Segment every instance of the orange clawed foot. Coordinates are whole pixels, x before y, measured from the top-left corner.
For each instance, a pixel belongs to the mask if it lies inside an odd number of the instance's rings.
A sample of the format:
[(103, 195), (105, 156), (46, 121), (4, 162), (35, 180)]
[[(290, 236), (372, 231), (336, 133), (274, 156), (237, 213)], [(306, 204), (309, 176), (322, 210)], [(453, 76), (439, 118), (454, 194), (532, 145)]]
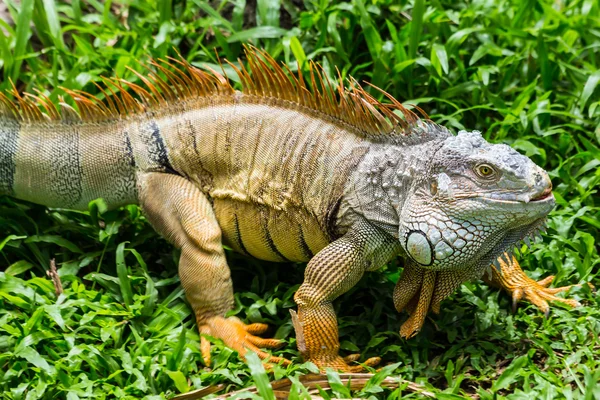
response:
[(364, 372), (365, 370), (364, 366), (372, 367), (377, 365), (381, 362), (381, 357), (373, 357), (368, 359), (361, 365), (351, 365), (349, 364), (355, 362), (360, 358), (360, 354), (353, 354), (342, 358), (340, 355), (332, 356), (316, 357), (306, 360), (314, 363), (320, 370), (324, 371), (328, 368), (347, 373), (357, 373)]
[[(548, 288), (555, 276), (549, 276), (539, 281), (536, 281), (528, 277), (522, 270), (517, 260), (513, 257), (505, 257), (498, 258), (500, 269), (494, 266), (491, 267), (492, 276), (491, 283), (504, 289), (512, 296), (513, 312), (516, 312), (517, 303), (523, 299), (528, 300), (548, 316), (550, 309), (548, 302), (559, 302), (574, 307), (581, 305), (578, 301), (571, 299), (567, 299), (555, 296), (555, 294), (568, 291), (570, 288), (581, 286), (580, 284), (566, 286), (555, 288)], [(594, 289), (593, 285), (589, 284), (590, 288)]]
[[(528, 278), (528, 282), (524, 282), (505, 289), (512, 295), (512, 308), (514, 313), (517, 307), (517, 303), (523, 299), (527, 300), (537, 307), (544, 313), (546, 317), (549, 315), (550, 309), (548, 302), (559, 302), (574, 307), (581, 306), (577, 300), (555, 296), (555, 294), (568, 291), (571, 287), (578, 287), (582, 285), (578, 284), (554, 288), (548, 288), (555, 276), (549, 276), (537, 282)], [(593, 285), (587, 284), (593, 289)]]
[[(201, 334), (208, 335), (222, 340), (230, 348), (237, 351), (243, 358), (248, 350), (255, 352), (259, 357), (269, 363), (275, 364), (280, 363), (287, 365), (292, 362), (284, 358), (273, 356), (260, 349), (263, 348), (273, 349), (281, 347), (284, 343), (280, 340), (274, 339), (267, 339), (256, 336), (264, 333), (269, 327), (265, 324), (259, 323), (245, 324), (237, 318), (233, 317), (226, 318), (222, 317), (210, 317), (198, 328)], [(210, 351), (211, 343), (203, 336), (201, 336), (201, 352), (206, 366), (210, 366)]]

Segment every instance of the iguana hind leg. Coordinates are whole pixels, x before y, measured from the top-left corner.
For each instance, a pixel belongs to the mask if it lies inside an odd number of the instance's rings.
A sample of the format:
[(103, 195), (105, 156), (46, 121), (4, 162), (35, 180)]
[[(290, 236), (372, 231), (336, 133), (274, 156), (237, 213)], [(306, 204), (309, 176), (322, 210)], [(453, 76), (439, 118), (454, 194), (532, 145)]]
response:
[[(298, 315), (292, 312), (292, 316), (297, 338), (298, 348), (306, 360), (315, 363), (321, 370), (329, 367), (346, 372), (358, 372), (362, 370), (362, 366), (349, 366), (348, 362), (357, 360), (355, 355), (343, 359), (338, 353), (339, 349), (338, 326), (332, 301), (355, 285), (366, 271), (380, 267), (392, 258), (399, 250), (398, 241), (375, 228), (366, 224), (362, 226), (358, 226), (339, 239), (331, 243), (318, 253), (309, 263), (305, 272), (305, 279), (295, 295), (295, 300), (298, 305)], [(375, 357), (365, 361), (366, 365), (376, 365), (380, 359)]]
[[(179, 268), (179, 276), (187, 298), (194, 311), (200, 333), (221, 339), (228, 346), (238, 351), (242, 358), (248, 349), (254, 351), (263, 359), (271, 356), (258, 348), (261, 347), (273, 348), (280, 346), (280, 341), (273, 339), (264, 339), (255, 335), (265, 332), (264, 324), (245, 324), (236, 318), (224, 318), (224, 314), (231, 309), (234, 303), (232, 283), (221, 241), (221, 231), (210, 203), (204, 194), (192, 183), (186, 179), (176, 175), (160, 173), (148, 173), (139, 177), (140, 187), (140, 203), (148, 219), (156, 230), (181, 249)], [(210, 366), (210, 344), (203, 335), (201, 341), (201, 348), (205, 363)], [(269, 362), (290, 361), (275, 357), (270, 357)]]
[(512, 296), (513, 304), (513, 311), (516, 310), (517, 303), (522, 299), (526, 299), (532, 303), (543, 312), (548, 315), (550, 308), (548, 302), (553, 301), (560, 302), (576, 308), (580, 303), (575, 300), (563, 298), (554, 295), (568, 290), (572, 287), (581, 285), (571, 285), (555, 288), (548, 288), (554, 277), (549, 276), (539, 281), (535, 281), (527, 276), (514, 256), (505, 253), (502, 257), (499, 257), (498, 262), (500, 266), (500, 271), (493, 264), (491, 267), (491, 277), (484, 275), (483, 280), (487, 283), (501, 288), (505, 290)]

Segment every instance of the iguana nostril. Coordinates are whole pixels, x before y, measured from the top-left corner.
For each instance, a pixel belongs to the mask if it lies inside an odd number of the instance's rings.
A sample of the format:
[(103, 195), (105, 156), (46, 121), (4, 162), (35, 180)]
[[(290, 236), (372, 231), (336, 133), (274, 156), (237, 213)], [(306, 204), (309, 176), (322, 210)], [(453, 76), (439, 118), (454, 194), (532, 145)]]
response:
[(537, 173), (539, 174), (536, 174), (536, 185), (539, 185), (541, 182), (543, 178), (541, 174)]

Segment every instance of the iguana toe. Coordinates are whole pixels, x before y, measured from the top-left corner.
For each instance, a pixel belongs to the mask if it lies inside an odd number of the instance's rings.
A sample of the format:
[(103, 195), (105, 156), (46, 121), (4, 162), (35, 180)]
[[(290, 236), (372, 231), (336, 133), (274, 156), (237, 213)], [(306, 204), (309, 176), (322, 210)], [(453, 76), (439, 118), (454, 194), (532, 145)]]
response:
[(328, 368), (334, 369), (334, 370), (347, 373), (359, 373), (365, 371), (365, 366), (372, 367), (377, 366), (381, 361), (381, 357), (372, 357), (368, 359), (360, 365), (351, 365), (349, 364), (355, 362), (360, 358), (360, 354), (354, 354), (344, 357), (339, 356), (329, 357), (323, 357), (310, 359), (307, 361), (313, 362), (320, 370), (324, 371)]
[(343, 360), (347, 363), (358, 361), (360, 358), (360, 353), (357, 353), (353, 354), (343, 357)]
[(209, 335), (215, 338), (221, 339), (225, 345), (238, 352), (243, 359), (248, 350), (254, 352), (262, 359), (269, 363), (276, 364), (281, 363), (288, 366), (291, 362), (285, 358), (274, 356), (260, 349), (263, 348), (279, 348), (285, 343), (277, 339), (266, 339), (254, 335), (266, 332), (268, 325), (257, 323), (247, 325), (235, 317), (226, 318), (220, 317), (211, 317), (198, 327), (201, 334), (201, 352), (206, 365), (210, 366), (210, 343), (204, 335)]
[(247, 332), (253, 335), (260, 335), (265, 333), (268, 329), (268, 325), (263, 323), (254, 323), (246, 325), (245, 324), (245, 328)]
[(401, 327), (399, 333), (402, 338), (409, 339), (417, 335), (420, 331), (424, 323), (425, 315), (418, 315), (414, 313), (410, 315), (409, 319), (404, 322)]

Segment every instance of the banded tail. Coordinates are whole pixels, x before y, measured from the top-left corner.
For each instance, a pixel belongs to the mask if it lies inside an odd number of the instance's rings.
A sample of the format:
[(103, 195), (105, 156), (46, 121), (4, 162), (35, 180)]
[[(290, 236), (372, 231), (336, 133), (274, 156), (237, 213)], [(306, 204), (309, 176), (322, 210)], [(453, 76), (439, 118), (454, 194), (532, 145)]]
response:
[(14, 195), (13, 189), (15, 170), (15, 157), (17, 152), (18, 140), (18, 135), (20, 127), (19, 122), (13, 119), (4, 118), (0, 118), (0, 195)]
[(110, 207), (137, 202), (137, 194), (135, 176), (135, 164), (129, 139), (124, 124), (119, 124), (114, 121), (103, 123), (88, 123), (80, 121), (20, 121), (2, 116), (0, 120), (0, 193), (47, 206), (76, 209), (85, 209), (91, 200), (102, 197)]

